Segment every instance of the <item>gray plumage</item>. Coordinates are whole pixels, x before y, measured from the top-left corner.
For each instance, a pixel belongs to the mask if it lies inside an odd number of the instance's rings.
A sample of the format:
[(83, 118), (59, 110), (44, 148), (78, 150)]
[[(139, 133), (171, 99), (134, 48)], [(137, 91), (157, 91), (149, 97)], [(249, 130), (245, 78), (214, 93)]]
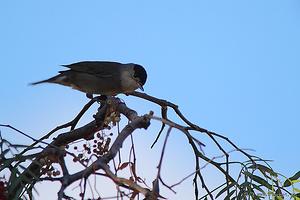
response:
[(58, 75), (43, 81), (32, 83), (34, 85), (42, 83), (54, 83), (72, 87), (72, 88), (89, 94), (116, 95), (120, 93), (128, 93), (132, 92), (138, 88), (144, 89), (142, 87), (145, 83), (147, 78), (147, 74), (144, 68), (140, 65), (132, 63), (124, 64), (116, 62), (100, 61), (85, 61), (62, 66), (69, 68), (69, 70), (59, 71)]

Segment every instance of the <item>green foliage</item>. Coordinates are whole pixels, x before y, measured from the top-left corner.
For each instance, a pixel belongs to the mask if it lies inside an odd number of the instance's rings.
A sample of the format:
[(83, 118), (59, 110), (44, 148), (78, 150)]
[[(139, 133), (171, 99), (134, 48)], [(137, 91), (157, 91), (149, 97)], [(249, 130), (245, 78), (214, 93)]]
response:
[[(13, 191), (17, 194), (15, 199), (20, 199), (21, 197), (27, 199), (33, 199), (32, 196), (32, 191), (34, 190), (33, 185), (34, 185), (31, 181), (27, 180), (26, 176), (22, 175), (22, 172), (27, 169), (25, 168), (27, 167), (23, 166), (24, 162), (32, 157), (33, 156), (23, 155), (21, 152), (19, 155), (19, 150), (22, 149), (33, 149), (29, 146), (17, 144), (14, 144), (6, 140), (1, 137), (1, 131), (0, 133), (0, 144), (1, 148), (0, 157), (0, 172), (3, 172), (5, 170), (9, 172), (10, 173), (4, 173), (8, 176), (3, 178), (5, 180), (6, 186), (6, 192), (9, 194)], [(16, 187), (19, 181), (23, 181), (28, 183), (29, 184), (23, 187), (17, 188)]]
[[(267, 198), (277, 200), (291, 199), (296, 200), (300, 200), (300, 189), (296, 187), (297, 183), (300, 183), (300, 171), (294, 174), (292, 177), (288, 178), (276, 172), (271, 168), (267, 162), (263, 161), (263, 164), (259, 163), (253, 163), (253, 161), (248, 161), (245, 163), (239, 163), (243, 166), (240, 172), (239, 178), (237, 178), (236, 182), (225, 183), (221, 185), (223, 187), (218, 187), (218, 189), (210, 191), (213, 195), (215, 191), (217, 193), (212, 196), (216, 199), (241, 200), (246, 200), (250, 199), (257, 200), (265, 199)], [(208, 194), (199, 199), (207, 199), (210, 194)]]
[[(251, 199), (256, 200), (266, 199), (267, 196), (269, 199), (280, 200), (289, 199), (300, 200), (300, 190), (297, 186), (300, 181), (300, 170), (292, 176), (288, 178), (274, 171), (267, 162), (260, 159), (256, 160), (250, 160), (244, 163), (239, 163), (242, 167), (238, 177), (233, 181), (226, 182), (216, 189), (211, 191), (211, 195), (216, 199), (235, 200)], [(34, 184), (28, 180), (22, 174), (22, 172), (27, 169), (21, 164), (32, 157), (29, 155), (24, 155), (21, 153), (17, 154), (13, 151), (17, 151), (21, 148), (30, 149), (31, 147), (17, 144), (13, 144), (5, 140), (1, 137), (0, 146), (1, 144), (1, 157), (0, 172), (9, 169), (10, 173), (7, 182), (8, 193), (14, 191), (18, 193), (18, 197), (33, 199), (33, 191), (37, 192), (34, 188)], [(16, 191), (15, 185), (21, 180), (24, 182), (28, 182), (28, 184)], [(208, 194), (199, 199), (210, 199)], [(126, 163), (119, 168), (125, 168), (130, 163)]]

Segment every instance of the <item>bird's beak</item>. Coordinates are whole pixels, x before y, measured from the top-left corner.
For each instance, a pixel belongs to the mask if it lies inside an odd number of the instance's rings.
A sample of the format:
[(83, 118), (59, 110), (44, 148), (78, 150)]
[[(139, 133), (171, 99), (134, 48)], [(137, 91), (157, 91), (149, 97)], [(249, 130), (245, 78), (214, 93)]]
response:
[(144, 90), (144, 89), (142, 85), (140, 83), (139, 85), (139, 90), (140, 88), (143, 92)]

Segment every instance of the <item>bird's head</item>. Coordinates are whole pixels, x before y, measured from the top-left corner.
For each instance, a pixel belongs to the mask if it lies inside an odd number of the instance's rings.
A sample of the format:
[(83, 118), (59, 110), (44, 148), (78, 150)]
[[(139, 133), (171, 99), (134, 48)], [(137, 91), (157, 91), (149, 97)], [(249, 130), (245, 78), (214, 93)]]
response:
[(147, 77), (147, 73), (143, 66), (136, 64), (135, 63), (133, 68), (134, 72), (134, 76), (133, 74), (135, 80), (136, 80), (139, 85), (141, 90), (144, 91), (143, 86), (145, 84)]

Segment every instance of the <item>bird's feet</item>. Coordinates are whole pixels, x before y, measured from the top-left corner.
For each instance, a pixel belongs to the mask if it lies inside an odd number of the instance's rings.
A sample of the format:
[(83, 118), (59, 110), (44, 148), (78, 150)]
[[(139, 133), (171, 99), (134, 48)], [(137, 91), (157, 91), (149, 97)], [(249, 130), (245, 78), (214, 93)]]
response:
[(86, 97), (90, 99), (93, 99), (93, 94), (90, 93), (86, 93)]

